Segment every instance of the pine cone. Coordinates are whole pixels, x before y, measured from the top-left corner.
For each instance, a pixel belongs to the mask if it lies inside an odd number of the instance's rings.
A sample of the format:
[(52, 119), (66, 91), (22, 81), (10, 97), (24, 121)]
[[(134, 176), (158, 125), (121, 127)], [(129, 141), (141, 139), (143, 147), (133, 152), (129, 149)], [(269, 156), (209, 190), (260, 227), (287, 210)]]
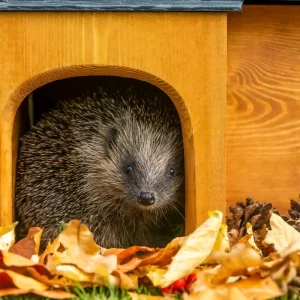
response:
[(291, 209), (289, 210), (288, 211), (289, 216), (285, 216), (281, 217), (290, 225), (293, 226), (296, 230), (300, 232), (300, 204), (295, 201), (296, 200), (291, 200), (290, 203)]
[[(279, 214), (276, 210), (272, 209), (272, 203), (266, 203), (262, 204), (257, 202), (255, 203), (252, 198), (248, 197), (245, 202), (247, 203), (239, 202), (235, 205), (230, 207), (229, 209), (232, 214), (232, 218), (227, 218), (228, 231), (229, 239), (232, 246), (242, 237), (246, 235), (247, 231), (246, 223), (247, 225), (248, 221), (252, 226), (253, 231), (254, 235), (257, 239), (262, 240), (266, 232), (265, 223), (268, 228), (270, 227), (269, 222), (271, 211), (273, 211)], [(257, 241), (259, 245), (261, 241)]]
[[(264, 240), (267, 232), (267, 228), (270, 228), (270, 217), (272, 212), (280, 215), (276, 208), (273, 208), (271, 203), (267, 203), (261, 204), (257, 202), (255, 204), (252, 198), (248, 197), (245, 203), (239, 202), (235, 205), (230, 207), (229, 209), (233, 217), (227, 219), (229, 241), (231, 246), (235, 245), (241, 237), (247, 234), (247, 228), (246, 226), (247, 222), (251, 223), (253, 231), (253, 236), (256, 244), (265, 256), (275, 251), (272, 245), (265, 245)], [(290, 210), (288, 210), (288, 216), (281, 216), (286, 222), (300, 232), (300, 204), (294, 200), (290, 200)], [(300, 295), (300, 269), (297, 270), (297, 275), (286, 287), (289, 295)]]

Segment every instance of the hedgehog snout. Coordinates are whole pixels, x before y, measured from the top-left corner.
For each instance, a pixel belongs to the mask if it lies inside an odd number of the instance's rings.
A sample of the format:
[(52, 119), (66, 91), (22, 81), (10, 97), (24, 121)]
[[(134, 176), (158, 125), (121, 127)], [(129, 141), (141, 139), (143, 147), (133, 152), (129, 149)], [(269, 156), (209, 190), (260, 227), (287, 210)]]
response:
[(147, 192), (141, 191), (138, 196), (138, 203), (144, 206), (149, 206), (154, 204), (155, 202), (155, 198), (154, 193), (150, 192)]

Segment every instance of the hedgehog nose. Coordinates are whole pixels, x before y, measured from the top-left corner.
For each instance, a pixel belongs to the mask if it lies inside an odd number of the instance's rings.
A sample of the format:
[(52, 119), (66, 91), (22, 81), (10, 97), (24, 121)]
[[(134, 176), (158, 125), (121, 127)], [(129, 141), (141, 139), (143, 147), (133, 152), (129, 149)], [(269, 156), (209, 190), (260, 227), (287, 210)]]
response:
[(144, 206), (148, 206), (152, 205), (155, 201), (155, 198), (153, 193), (149, 192), (140, 192), (140, 194), (138, 196), (138, 203)]

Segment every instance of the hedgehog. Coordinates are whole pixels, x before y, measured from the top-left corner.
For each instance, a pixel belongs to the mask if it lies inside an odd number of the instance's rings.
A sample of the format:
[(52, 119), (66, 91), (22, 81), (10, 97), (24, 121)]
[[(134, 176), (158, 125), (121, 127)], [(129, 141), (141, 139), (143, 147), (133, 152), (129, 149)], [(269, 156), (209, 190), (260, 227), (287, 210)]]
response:
[(55, 107), (44, 113), (33, 127), (21, 137), (17, 164), (15, 198), (16, 217), (20, 224), (20, 237), (24, 236), (30, 227), (36, 226), (43, 227), (42, 248), (59, 233), (59, 222), (67, 222), (76, 219), (87, 225), (92, 233), (96, 243), (105, 248), (123, 248), (135, 245), (154, 247), (163, 247), (174, 238), (184, 233), (184, 161), (183, 144), (180, 120), (177, 111), (169, 97), (160, 89), (146, 82), (131, 79), (111, 77), (108, 81), (104, 80), (96, 86), (75, 97), (68, 97), (57, 100)]

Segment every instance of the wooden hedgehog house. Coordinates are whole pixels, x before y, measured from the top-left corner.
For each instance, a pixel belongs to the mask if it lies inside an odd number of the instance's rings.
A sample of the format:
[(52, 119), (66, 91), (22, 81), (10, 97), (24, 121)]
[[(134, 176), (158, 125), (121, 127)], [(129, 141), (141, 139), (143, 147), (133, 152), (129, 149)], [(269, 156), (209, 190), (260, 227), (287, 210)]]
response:
[(157, 86), (167, 94), (173, 102), (180, 116), (184, 140), (186, 183), (186, 232), (190, 232), (206, 218), (208, 210), (217, 209), (226, 212), (225, 187), (225, 121), (227, 72), (227, 11), (241, 11), (242, 0), (221, 1), (193, 0), (131, 0), (127, 1), (115, 0), (58, 0), (41, 1), (23, 0), (1, 0), (0, 5), (0, 35), (1, 39), (0, 52), (1, 79), (0, 88), (0, 184), (0, 225), (12, 223), (14, 216), (13, 211), (15, 172), (18, 149), (18, 141), (24, 125), (24, 113), (20, 108), (28, 95), (39, 87), (58, 80), (75, 77), (90, 76), (115, 76), (128, 77), (145, 81)]

